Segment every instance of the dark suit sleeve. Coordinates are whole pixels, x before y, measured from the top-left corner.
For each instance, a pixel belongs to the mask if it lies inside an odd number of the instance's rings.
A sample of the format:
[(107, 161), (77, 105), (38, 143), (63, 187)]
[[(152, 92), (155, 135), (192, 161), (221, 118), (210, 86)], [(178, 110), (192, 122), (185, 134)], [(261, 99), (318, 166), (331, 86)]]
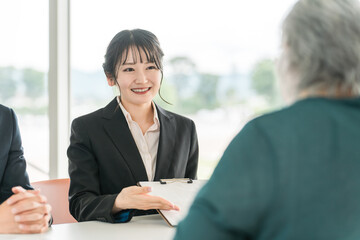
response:
[(2, 121), (2, 124), (5, 124), (9, 127), (1, 134), (8, 132), (8, 143), (3, 143), (0, 147), (5, 148), (10, 148), (5, 150), (9, 152), (6, 159), (6, 165), (3, 178), (1, 182), (0, 191), (0, 203), (4, 201), (13, 194), (11, 188), (15, 186), (21, 186), (26, 189), (32, 189), (29, 182), (29, 178), (26, 169), (26, 164), (25, 159), (23, 155), (23, 151), (21, 138), (16, 116), (13, 110), (9, 109), (9, 114), (7, 118)]
[(198, 158), (199, 152), (198, 142), (195, 124), (193, 123), (195, 122), (191, 121), (191, 138), (190, 149), (188, 158), (188, 162), (186, 168), (185, 177), (193, 179), (197, 179)]
[(96, 220), (108, 222), (115, 222), (114, 216), (111, 213), (114, 202), (116, 198), (117, 194), (102, 195), (100, 191), (99, 174), (99, 170), (96, 157), (93, 152), (90, 139), (88, 133), (89, 129), (86, 128), (86, 124), (80, 119), (75, 119), (72, 124), (70, 141), (70, 145), (67, 152), (69, 160), (69, 175), (71, 179), (69, 193), (69, 206), (71, 214), (79, 221), (85, 221)]

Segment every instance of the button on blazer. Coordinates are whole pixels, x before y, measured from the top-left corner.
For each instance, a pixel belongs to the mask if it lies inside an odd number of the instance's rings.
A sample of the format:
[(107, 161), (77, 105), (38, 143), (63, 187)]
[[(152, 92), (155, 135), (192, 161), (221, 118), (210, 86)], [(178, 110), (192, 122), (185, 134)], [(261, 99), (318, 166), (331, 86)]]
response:
[(30, 185), (28, 175), (26, 171), (26, 163), (23, 155), (23, 151), (21, 139), (16, 116), (13, 110), (2, 105), (0, 105), (0, 204), (8, 198), (13, 194), (11, 188), (15, 186), (21, 186), (26, 189), (33, 189)]
[[(69, 193), (69, 204), (71, 214), (79, 221), (97, 220), (111, 222), (116, 221), (111, 213), (115, 199), (123, 188), (136, 185), (140, 181), (148, 181), (146, 171), (141, 157), (124, 116), (115, 97), (106, 107), (84, 116), (79, 117), (72, 122), (70, 144), (67, 152), (69, 160), (69, 175), (71, 179)], [(162, 178), (181, 178), (185, 177), (195, 179), (198, 165), (198, 141), (194, 122), (187, 118), (165, 110), (156, 105), (160, 124), (160, 133), (154, 181), (157, 181)], [(131, 215), (145, 215), (147, 211), (131, 210)]]

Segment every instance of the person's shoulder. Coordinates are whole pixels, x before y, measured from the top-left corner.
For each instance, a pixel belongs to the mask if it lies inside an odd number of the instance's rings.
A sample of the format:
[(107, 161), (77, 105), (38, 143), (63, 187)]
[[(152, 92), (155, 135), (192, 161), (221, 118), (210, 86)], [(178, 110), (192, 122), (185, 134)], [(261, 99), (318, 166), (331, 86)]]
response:
[(104, 117), (108, 117), (108, 116), (113, 114), (117, 110), (116, 107), (117, 106), (113, 99), (107, 106), (96, 110), (87, 114), (77, 117), (73, 120), (73, 123), (80, 122), (91, 122), (98, 121)]
[(98, 109), (94, 111), (80, 116), (75, 118), (74, 121), (80, 121), (96, 119), (102, 116), (103, 114), (102, 115), (104, 108), (99, 108), (101, 109)]
[(282, 108), (262, 115), (254, 118), (246, 124), (245, 128), (256, 128), (257, 130), (275, 133), (286, 132), (291, 129), (297, 128), (302, 129), (310, 122), (312, 122), (314, 118), (320, 118), (322, 113), (326, 107), (327, 101), (320, 99), (304, 99), (296, 102), (288, 106)]
[(299, 115), (303, 115), (308, 112), (312, 111), (312, 110), (317, 107), (314, 107), (314, 102), (311, 100), (302, 100), (292, 104), (265, 114), (257, 117), (253, 119), (253, 121), (258, 122), (278, 122), (284, 119), (289, 119), (293, 118), (296, 119)]
[(0, 105), (0, 113), (2, 114), (6, 114), (7, 113), (8, 114), (12, 112), (11, 108), (5, 106), (1, 104)]
[(180, 122), (190, 124), (194, 124), (193, 120), (189, 118), (179, 114), (166, 110), (163, 108), (157, 105), (158, 115), (161, 114), (170, 119), (174, 119), (176, 122)]
[(10, 124), (8, 123), (12, 122), (16, 121), (16, 116), (14, 111), (10, 108), (0, 104), (0, 121), (2, 124), (3, 125)]
[(100, 121), (103, 115), (104, 108), (100, 108), (100, 109), (94, 111), (90, 113), (77, 117), (72, 121), (72, 125), (73, 127), (80, 126), (90, 126), (95, 124)]

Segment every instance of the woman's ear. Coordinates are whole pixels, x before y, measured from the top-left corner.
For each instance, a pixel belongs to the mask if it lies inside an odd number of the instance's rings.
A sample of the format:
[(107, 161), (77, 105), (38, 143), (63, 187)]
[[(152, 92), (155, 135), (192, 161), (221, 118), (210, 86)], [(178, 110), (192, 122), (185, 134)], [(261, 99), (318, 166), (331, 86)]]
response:
[(109, 86), (113, 86), (117, 84), (116, 83), (115, 78), (111, 75), (113, 74), (107, 73), (105, 73), (107, 80)]

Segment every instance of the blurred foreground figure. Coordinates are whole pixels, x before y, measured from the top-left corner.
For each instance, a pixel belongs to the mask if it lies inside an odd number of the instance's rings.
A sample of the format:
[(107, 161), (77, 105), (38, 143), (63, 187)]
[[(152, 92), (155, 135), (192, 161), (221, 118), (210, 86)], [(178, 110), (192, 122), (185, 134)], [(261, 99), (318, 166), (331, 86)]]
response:
[(360, 15), (359, 0), (299, 0), (283, 22), (282, 51), (278, 65), (278, 71), (283, 94), (291, 105), (284, 109), (255, 119), (248, 123), (229, 145), (207, 185), (200, 191), (188, 215), (179, 225), (175, 239), (340, 239), (360, 239), (360, 100), (359, 96), (360, 74)]

